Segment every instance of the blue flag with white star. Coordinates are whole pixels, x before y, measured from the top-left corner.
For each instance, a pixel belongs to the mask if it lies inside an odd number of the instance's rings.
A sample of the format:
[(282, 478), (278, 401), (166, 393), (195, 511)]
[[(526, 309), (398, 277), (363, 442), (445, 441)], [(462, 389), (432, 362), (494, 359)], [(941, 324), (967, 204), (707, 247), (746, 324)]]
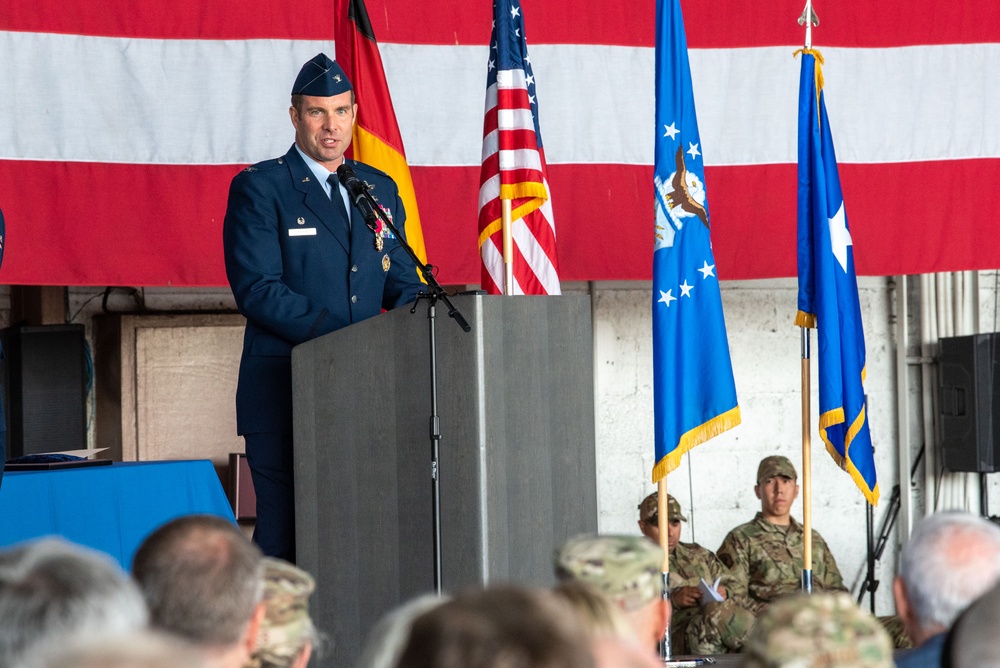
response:
[(833, 459), (850, 474), (869, 502), (875, 506), (879, 496), (872, 441), (867, 417), (864, 387), (866, 356), (852, 239), (849, 231), (823, 89), (822, 56), (816, 50), (803, 50), (800, 80), (798, 141), (798, 255), (799, 289), (796, 325), (817, 328), (818, 347), (819, 423), (820, 435)]
[(710, 238), (709, 212), (704, 182), (704, 170), (680, 0), (656, 0), (656, 140), (654, 174), (655, 198), (655, 233), (653, 267), (653, 359), (655, 460), (652, 479), (655, 483), (678, 466), (682, 455), (693, 447), (741, 423), (718, 281)]

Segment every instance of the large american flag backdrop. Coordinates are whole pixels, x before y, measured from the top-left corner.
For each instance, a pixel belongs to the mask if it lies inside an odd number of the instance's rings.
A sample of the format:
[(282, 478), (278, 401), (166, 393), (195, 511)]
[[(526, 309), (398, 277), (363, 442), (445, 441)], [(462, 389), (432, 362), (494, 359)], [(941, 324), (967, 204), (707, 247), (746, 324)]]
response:
[[(0, 5), (0, 205), (8, 220), (2, 283), (13, 284), (225, 286), (220, 231), (229, 181), (246, 164), (282, 154), (292, 142), (287, 93), (301, 63), (321, 51), (335, 55), (333, 0), (8, 0)], [(1000, 210), (1000, 114), (1000, 4), (996, 0), (884, 2), (880, 0), (820, 1), (814, 4), (822, 22), (812, 41), (825, 53), (831, 121), (836, 124), (844, 199), (849, 202), (858, 273), (874, 275), (999, 267), (996, 219)], [(651, 278), (654, 2), (618, 5), (592, 0), (523, 0), (535, 76), (545, 84), (541, 117), (555, 220), (559, 221), (558, 260), (563, 281)], [(685, 0), (683, 5), (712, 206), (714, 251), (721, 279), (795, 276), (796, 104), (798, 64), (791, 55), (804, 39), (797, 21), (803, 1)], [(490, 2), (368, 0), (419, 201), (429, 259), (445, 283), (479, 283), (477, 216), (483, 116), (483, 74), (491, 28)]]

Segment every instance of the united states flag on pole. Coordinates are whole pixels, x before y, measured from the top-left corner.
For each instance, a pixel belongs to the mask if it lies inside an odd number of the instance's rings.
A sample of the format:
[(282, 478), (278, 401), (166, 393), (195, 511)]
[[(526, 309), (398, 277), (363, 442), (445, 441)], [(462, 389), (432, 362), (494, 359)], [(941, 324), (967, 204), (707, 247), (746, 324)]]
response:
[(479, 246), (482, 259), (482, 287), (492, 294), (503, 294), (504, 278), (502, 199), (511, 199), (511, 218), (513, 278), (513, 294), (560, 294), (556, 255), (555, 230), (546, 175), (544, 152), (538, 121), (538, 108), (533, 72), (528, 54), (520, 3), (516, 0), (494, 0), (494, 17), (488, 68), (479, 199)]

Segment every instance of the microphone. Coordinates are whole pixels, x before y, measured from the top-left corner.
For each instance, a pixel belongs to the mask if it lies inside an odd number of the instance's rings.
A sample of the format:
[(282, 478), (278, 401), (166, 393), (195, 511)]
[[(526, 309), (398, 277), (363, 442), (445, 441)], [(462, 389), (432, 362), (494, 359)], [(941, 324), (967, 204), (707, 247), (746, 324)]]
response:
[(345, 161), (336, 170), (339, 181), (346, 189), (351, 200), (360, 211), (369, 227), (375, 231), (378, 227), (378, 216), (367, 196), (368, 185), (360, 180), (356, 175), (354, 171)]

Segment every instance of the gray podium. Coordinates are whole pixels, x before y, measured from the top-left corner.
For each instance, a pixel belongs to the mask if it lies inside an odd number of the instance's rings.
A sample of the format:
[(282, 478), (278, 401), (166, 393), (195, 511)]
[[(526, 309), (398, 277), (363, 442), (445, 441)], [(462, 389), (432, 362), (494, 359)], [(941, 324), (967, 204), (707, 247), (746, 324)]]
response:
[[(551, 554), (569, 536), (597, 528), (591, 312), (588, 296), (552, 297), (464, 296), (452, 300), (473, 327), (465, 334), (438, 304), (436, 322), (440, 464), (442, 582), (445, 592), (471, 585), (508, 582), (546, 586), (552, 584)], [(296, 347), (292, 354), (298, 562), (317, 577), (317, 591), (311, 605), (317, 625), (332, 641), (320, 665), (344, 667), (353, 665), (374, 622), (401, 602), (434, 589), (430, 425), (430, 346), (427, 302), (421, 302), (415, 311), (397, 309)]]

